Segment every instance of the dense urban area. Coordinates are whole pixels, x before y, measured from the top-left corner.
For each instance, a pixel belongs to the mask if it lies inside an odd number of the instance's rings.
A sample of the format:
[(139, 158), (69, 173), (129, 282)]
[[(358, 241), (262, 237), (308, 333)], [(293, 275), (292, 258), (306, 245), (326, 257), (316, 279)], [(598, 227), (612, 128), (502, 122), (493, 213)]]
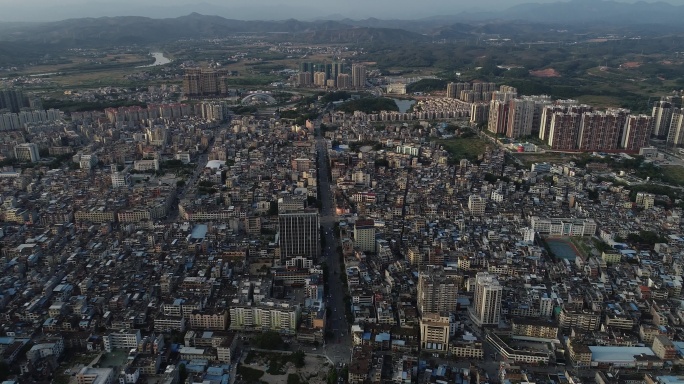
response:
[[(177, 40), (159, 49), (131, 45), (75, 48), (0, 66), (0, 198), (0, 382), (76, 384), (242, 384), (587, 383), (684, 384), (684, 233), (684, 98), (676, 76), (639, 72), (653, 62), (634, 58), (577, 69), (542, 68), (462, 60), (463, 69), (417, 70), (397, 57), (351, 44), (320, 44), (283, 41), (283, 36), (235, 35), (225, 39)], [(625, 81), (624, 94), (571, 92), (591, 86), (558, 83), (572, 70), (600, 81)], [(588, 35), (566, 49), (580, 50), (634, 37)], [(482, 51), (507, 50), (507, 38), (483, 39)], [(683, 64), (678, 53), (662, 50), (660, 60)]]

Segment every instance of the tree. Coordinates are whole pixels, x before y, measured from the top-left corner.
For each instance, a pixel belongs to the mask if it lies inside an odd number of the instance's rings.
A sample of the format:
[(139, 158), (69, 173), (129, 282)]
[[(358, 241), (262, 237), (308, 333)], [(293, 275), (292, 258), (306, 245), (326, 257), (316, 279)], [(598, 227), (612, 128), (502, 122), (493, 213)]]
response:
[(338, 376), (337, 371), (335, 368), (336, 367), (332, 367), (329, 372), (328, 374), (327, 381), (328, 384), (336, 384)]
[(255, 339), (255, 344), (258, 348), (265, 349), (275, 350), (276, 349), (281, 349), (284, 345), (282, 338), (277, 332), (269, 331), (270, 332), (265, 332), (259, 335)]
[(302, 351), (296, 351), (290, 355), (290, 361), (296, 366), (294, 367), (300, 368), (304, 367), (305, 363), (305, 353)]

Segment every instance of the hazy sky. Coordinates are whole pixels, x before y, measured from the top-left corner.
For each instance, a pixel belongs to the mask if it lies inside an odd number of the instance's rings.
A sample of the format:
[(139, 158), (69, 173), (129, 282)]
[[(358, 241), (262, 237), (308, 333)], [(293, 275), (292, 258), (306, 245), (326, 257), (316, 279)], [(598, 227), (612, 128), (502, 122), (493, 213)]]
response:
[[(533, 2), (542, 3), (554, 2), (554, 0), (443, 0), (298, 0), (158, 0), (28, 0), (0, 0), (1, 15), (0, 21), (34, 21), (57, 20), (80, 17), (123, 16), (135, 15), (160, 18), (181, 16), (193, 12), (212, 14), (239, 19), (281, 19), (292, 18), (307, 19), (338, 15), (355, 18), (375, 17), (380, 18), (416, 18), (440, 15), (457, 14), (464, 11), (474, 11), (501, 10), (516, 4)], [(667, 0), (672, 5), (684, 5), (684, 0)]]

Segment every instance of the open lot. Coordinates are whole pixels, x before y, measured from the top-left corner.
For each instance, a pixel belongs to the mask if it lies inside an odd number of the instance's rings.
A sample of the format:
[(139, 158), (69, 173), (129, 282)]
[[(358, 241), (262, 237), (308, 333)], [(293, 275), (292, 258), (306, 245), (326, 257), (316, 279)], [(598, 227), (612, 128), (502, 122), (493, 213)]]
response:
[(300, 368), (296, 368), (294, 364), (287, 360), (287, 355), (276, 353), (266, 353), (250, 351), (242, 360), (237, 372), (241, 375), (240, 379), (248, 383), (265, 382), (271, 384), (291, 384), (295, 376), (299, 378), (299, 382), (314, 384), (322, 384), (326, 383), (328, 372), (331, 367), (329, 362), (323, 357), (306, 355), (304, 362), (304, 366)]
[(466, 138), (455, 138), (435, 140), (438, 144), (443, 146), (445, 150), (451, 154), (456, 161), (465, 158), (469, 160), (475, 160), (480, 155), (484, 153), (489, 143), (477, 137), (468, 137)]
[(573, 154), (558, 153), (552, 152), (546, 152), (544, 153), (511, 153), (512, 156), (518, 159), (523, 162), (526, 166), (530, 166), (534, 163), (541, 163), (545, 162), (552, 163), (560, 163), (572, 160), (575, 155)]

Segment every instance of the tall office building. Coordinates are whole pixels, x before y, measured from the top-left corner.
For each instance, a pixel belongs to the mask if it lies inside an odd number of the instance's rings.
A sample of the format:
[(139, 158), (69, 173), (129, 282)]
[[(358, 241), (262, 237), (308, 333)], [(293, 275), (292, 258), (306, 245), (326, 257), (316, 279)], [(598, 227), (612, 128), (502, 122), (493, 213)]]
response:
[(496, 277), (486, 272), (478, 272), (475, 278), (475, 292), (474, 299), (470, 313), (472, 321), (479, 325), (498, 325), (500, 319), (501, 303), (503, 288)]
[(355, 88), (365, 88), (366, 82), (366, 70), (365, 66), (358, 64), (354, 64), (352, 67), (352, 86)]
[(26, 161), (35, 162), (39, 160), (40, 158), (38, 146), (34, 143), (24, 143), (20, 144), (14, 147), (15, 158), (21, 161)]
[(374, 222), (371, 218), (367, 220), (357, 220), (354, 226), (354, 246), (362, 251), (376, 253), (376, 237), (375, 239), (376, 232)]
[(427, 269), (419, 273), (418, 288), (418, 297), (417, 302), (419, 312), (423, 315), (429, 313), (456, 312), (457, 307), (457, 298), (458, 292), (459, 276), (453, 273), (446, 272), (442, 267), (434, 266), (427, 266)]
[(278, 217), (279, 223), (279, 241), (281, 260), (282, 264), (293, 258), (302, 257), (316, 261), (320, 254), (320, 226), (319, 213), (314, 210), (306, 210), (304, 211), (279, 213)]

